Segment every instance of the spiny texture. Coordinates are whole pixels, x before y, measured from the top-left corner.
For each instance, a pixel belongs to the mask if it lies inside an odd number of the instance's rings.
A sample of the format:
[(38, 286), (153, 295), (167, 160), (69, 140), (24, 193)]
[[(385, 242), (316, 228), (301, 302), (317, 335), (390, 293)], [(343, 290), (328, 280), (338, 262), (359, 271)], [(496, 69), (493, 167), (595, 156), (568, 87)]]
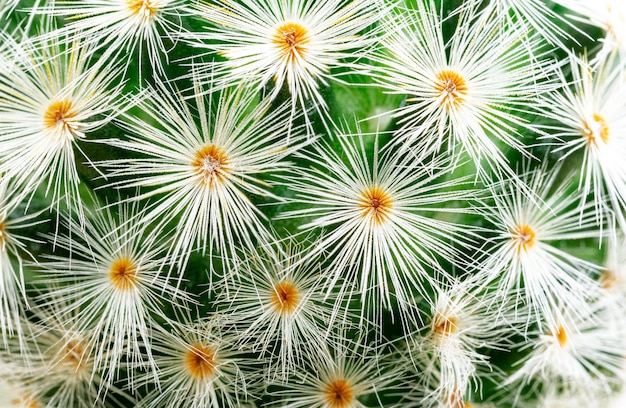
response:
[(373, 0), (0, 0), (0, 406), (22, 407), (363, 408), (621, 407), (626, 393), (626, 159), (626, 12), (620, 0)]

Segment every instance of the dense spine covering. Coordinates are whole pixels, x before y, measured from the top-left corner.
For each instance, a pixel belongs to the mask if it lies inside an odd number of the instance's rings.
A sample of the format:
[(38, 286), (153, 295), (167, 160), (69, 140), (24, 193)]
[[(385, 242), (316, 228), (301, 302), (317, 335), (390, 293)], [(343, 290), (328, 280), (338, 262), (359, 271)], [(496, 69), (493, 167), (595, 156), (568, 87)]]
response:
[(0, 0), (0, 406), (23, 407), (366, 408), (623, 407), (626, 372), (626, 117), (626, 10), (620, 0), (402, 0), (216, 0)]

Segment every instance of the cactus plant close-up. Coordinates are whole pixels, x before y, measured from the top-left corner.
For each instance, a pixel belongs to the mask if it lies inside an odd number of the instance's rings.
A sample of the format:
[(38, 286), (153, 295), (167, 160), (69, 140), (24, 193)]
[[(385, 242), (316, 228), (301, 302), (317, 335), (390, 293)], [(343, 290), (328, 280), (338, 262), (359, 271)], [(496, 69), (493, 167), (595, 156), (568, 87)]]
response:
[(272, 408), (621, 408), (626, 406), (626, 2), (615, 0), (0, 0), (0, 408)]

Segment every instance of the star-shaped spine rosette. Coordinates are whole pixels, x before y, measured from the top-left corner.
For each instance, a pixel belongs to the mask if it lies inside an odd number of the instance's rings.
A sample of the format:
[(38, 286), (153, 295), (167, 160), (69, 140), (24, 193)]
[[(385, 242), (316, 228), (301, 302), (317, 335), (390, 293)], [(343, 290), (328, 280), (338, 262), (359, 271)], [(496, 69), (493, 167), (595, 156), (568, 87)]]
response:
[(326, 356), (322, 358), (318, 356), (310, 356), (308, 362), (292, 375), (287, 383), (279, 384), (280, 389), (274, 394), (280, 398), (277, 402), (278, 406), (294, 408), (364, 408), (368, 406), (363, 401), (380, 401), (379, 395), (387, 391), (400, 373), (399, 367), (386, 364), (381, 351), (382, 347), (368, 345), (366, 338), (363, 334), (354, 334), (338, 328), (334, 334), (323, 344)]
[(10, 379), (26, 385), (30, 393), (24, 403), (29, 402), (34, 405), (23, 405), (24, 408), (38, 407), (86, 407), (103, 408), (113, 404), (117, 406), (125, 406), (135, 402), (128, 394), (104, 380), (99, 372), (94, 372), (94, 361), (93, 336), (99, 334), (92, 331), (78, 331), (73, 327), (76, 315), (74, 310), (62, 298), (52, 299), (48, 297), (48, 305), (35, 304), (29, 312), (29, 318), (22, 321), (24, 332), (28, 334), (23, 342), (21, 353), (16, 353), (18, 345), (15, 338), (11, 340), (6, 350), (0, 350), (0, 361), (10, 363), (14, 368), (11, 372)]
[[(87, 55), (92, 51), (88, 45), (77, 43), (50, 44), (46, 43), (27, 51), (23, 42), (19, 43), (7, 34), (0, 32), (0, 41), (5, 41), (5, 47), (0, 55), (7, 67), (0, 72), (0, 172), (16, 182), (21, 199), (30, 198), (38, 187), (44, 187), (54, 209), (66, 208), (82, 217), (82, 205), (79, 189), (81, 183), (76, 164), (77, 156), (86, 157), (80, 146), (90, 133), (107, 124), (121, 109), (119, 101), (121, 85), (118, 79), (119, 69), (101, 67)], [(68, 47), (72, 48), (71, 53), (61, 50)]]
[(386, 35), (382, 37), (383, 46), (374, 59), (381, 65), (373, 71), (376, 79), (387, 92), (406, 96), (406, 102), (392, 112), (400, 127), (395, 134), (395, 143), (407, 149), (432, 151), (433, 155), (442, 154), (442, 148), (448, 156), (458, 158), (465, 152), (474, 163), (479, 177), (509, 177), (515, 174), (505, 155), (506, 149), (512, 148), (524, 155), (529, 155), (523, 142), (524, 135), (536, 133), (537, 128), (529, 118), (536, 114), (537, 95), (554, 88), (549, 78), (549, 71), (543, 54), (529, 56), (526, 49), (542, 50), (541, 41), (535, 36), (522, 34), (513, 30), (505, 30), (501, 21), (467, 6), (459, 13), (457, 26), (449, 41), (444, 41), (441, 16), (432, 2), (419, 2), (415, 10), (403, 9), (390, 14), (385, 21)]
[(71, 257), (50, 255), (49, 260), (40, 264), (42, 271), (41, 277), (42, 283), (54, 286), (41, 296), (44, 303), (63, 303), (74, 320), (68, 324), (74, 332), (95, 332), (87, 345), (91, 351), (93, 371), (101, 373), (109, 384), (119, 376), (120, 367), (127, 370), (129, 387), (133, 387), (133, 370), (137, 368), (147, 369), (157, 376), (151, 344), (152, 330), (163, 317), (162, 307), (166, 303), (176, 309), (188, 304), (188, 297), (159, 274), (163, 265), (162, 255), (166, 250), (157, 234), (147, 234), (140, 222), (142, 214), (137, 205), (119, 205), (115, 215), (110, 208), (100, 209), (99, 214), (87, 218), (82, 229), (75, 228), (75, 220), (65, 218), (62, 223), (72, 235), (59, 235), (56, 242), (57, 248), (71, 252)]
[(411, 383), (413, 390), (407, 397), (407, 406), (415, 407), (422, 406), (433, 407), (437, 406), (454, 408), (465, 407), (464, 402), (475, 393), (481, 393), (483, 378), (495, 379), (498, 368), (491, 365), (489, 353), (495, 350), (506, 350), (511, 344), (510, 338), (522, 330), (522, 325), (515, 321), (513, 303), (493, 308), (494, 292), (485, 291), (481, 281), (467, 277), (464, 281), (453, 280), (449, 286), (435, 288), (434, 303), (423, 320), (428, 323), (407, 337), (407, 348), (402, 360), (407, 362), (410, 372), (417, 374), (417, 384)]
[(379, 18), (384, 7), (381, 1), (351, 1), (337, 0), (319, 1), (287, 0), (264, 0), (252, 2), (234, 2), (221, 0), (213, 4), (198, 3), (194, 11), (200, 18), (213, 23), (205, 33), (197, 33), (198, 37), (205, 38), (208, 42), (198, 45), (227, 58), (210, 64), (217, 74), (213, 82), (218, 86), (245, 82), (259, 91), (271, 86), (270, 99), (276, 99), (285, 86), (291, 95), (292, 116), (298, 111), (305, 113), (305, 121), (310, 128), (311, 122), (306, 113), (312, 109), (322, 120), (327, 128), (331, 128), (327, 103), (320, 88), (336, 81), (342, 81), (340, 72), (353, 72), (360, 69), (356, 62), (369, 54), (378, 32), (372, 28)]
[(483, 214), (494, 236), (489, 239), (487, 254), (479, 268), (486, 277), (486, 281), (496, 285), (498, 294), (495, 298), (503, 300), (513, 296), (528, 308), (528, 324), (535, 322), (541, 327), (546, 324), (550, 326), (566, 324), (558, 313), (560, 301), (570, 306), (572, 313), (583, 313), (588, 309), (587, 302), (599, 294), (599, 284), (591, 277), (599, 273), (601, 268), (562, 249), (556, 243), (588, 238), (592, 239), (598, 236), (593, 208), (588, 204), (581, 215), (578, 206), (580, 196), (570, 191), (572, 177), (562, 177), (559, 165), (549, 171), (543, 166), (523, 174), (522, 179), (535, 193), (535, 197), (529, 197), (506, 180), (488, 187), (494, 202), (482, 205)]
[[(181, 22), (182, 10), (186, 5), (184, 0), (84, 0), (78, 1), (54, 0), (40, 8), (40, 12), (52, 16), (66, 18), (66, 25), (54, 30), (48, 30), (35, 39), (35, 42), (51, 42), (65, 37), (74, 43), (71, 50), (75, 50), (82, 45), (88, 47), (90, 53), (101, 52), (100, 60), (113, 62), (121, 60), (132, 61), (126, 57), (129, 52), (136, 52), (140, 69), (144, 63), (152, 68), (154, 75), (164, 75), (164, 58), (167, 62), (168, 50), (178, 41), (184, 30)], [(144, 50), (149, 58), (147, 63), (142, 61)], [(125, 72), (130, 65), (126, 64), (123, 67)]]
[(107, 160), (101, 164), (118, 180), (109, 184), (116, 188), (144, 188), (142, 192), (128, 198), (128, 202), (156, 198), (148, 206), (141, 220), (145, 225), (154, 224), (155, 229), (171, 228), (171, 243), (168, 258), (177, 260), (175, 266), (183, 270), (192, 251), (199, 248), (201, 252), (219, 256), (225, 265), (235, 265), (238, 247), (251, 251), (268, 248), (271, 238), (262, 213), (251, 200), (250, 196), (278, 198), (269, 191), (271, 185), (264, 176), (277, 174), (291, 167), (283, 159), (297, 149), (302, 138), (297, 128), (292, 129), (291, 138), (287, 138), (290, 126), (288, 104), (273, 108), (269, 100), (256, 101), (256, 92), (246, 87), (223, 90), (205, 97), (205, 89), (196, 83), (192, 104), (179, 93), (162, 85), (149, 89), (137, 106), (144, 115), (154, 120), (150, 123), (137, 116), (125, 116), (122, 125), (127, 132), (127, 140), (110, 140), (106, 143), (140, 154), (140, 158)]
[(379, 319), (383, 308), (392, 310), (397, 304), (404, 324), (411, 313), (411, 305), (416, 295), (426, 295), (427, 288), (440, 277), (448, 275), (440, 265), (440, 259), (463, 266), (457, 247), (470, 245), (472, 233), (471, 228), (433, 217), (435, 213), (452, 217), (457, 213), (466, 213), (467, 209), (459, 208), (458, 203), (468, 200), (473, 195), (472, 191), (462, 188), (467, 179), (452, 178), (441, 181), (448, 173), (450, 162), (446, 158), (425, 164), (411, 153), (389, 152), (380, 158), (378, 143), (374, 143), (373, 158), (368, 156), (362, 135), (350, 136), (340, 135), (337, 140), (342, 152), (338, 154), (329, 145), (318, 143), (302, 156), (311, 162), (311, 167), (301, 167), (294, 169), (291, 175), (285, 176), (285, 183), (296, 193), (292, 201), (306, 207), (281, 214), (285, 218), (311, 217), (310, 221), (300, 227), (306, 232), (326, 230), (300, 261), (324, 252), (328, 260), (322, 275), (328, 292), (337, 291), (337, 305), (360, 292), (362, 312), (371, 311)]
[(626, 241), (626, 134), (626, 25), (624, 0), (0, 0), (0, 170), (7, 179), (5, 199), (0, 193), (0, 408), (361, 408), (626, 408)]
[(302, 365), (306, 358), (325, 357), (323, 346), (328, 335), (328, 328), (332, 326), (331, 317), (333, 306), (332, 300), (326, 299), (323, 292), (319, 288), (320, 261), (316, 258), (304, 263), (298, 263), (298, 257), (303, 255), (304, 248), (313, 243), (306, 240), (302, 243), (287, 242), (283, 249), (283, 243), (274, 244), (275, 251), (267, 254), (257, 252), (248, 254), (242, 260), (236, 281), (229, 280), (227, 294), (220, 304), (226, 305), (229, 318), (237, 327), (240, 334), (238, 342), (244, 345), (268, 359), (268, 376), (270, 380), (285, 379)]
[[(615, 54), (596, 67), (587, 64), (586, 57), (579, 58), (570, 55), (570, 63), (560, 75), (562, 87), (559, 93), (553, 93), (543, 99), (543, 105), (549, 118), (553, 120), (549, 137), (556, 145), (554, 152), (562, 155), (562, 159), (578, 160), (580, 169), (579, 188), (583, 198), (581, 209), (588, 198), (592, 198), (596, 222), (599, 228), (607, 224), (611, 228), (616, 221), (622, 233), (626, 232), (626, 220), (623, 215), (626, 210), (626, 164), (623, 159), (626, 155), (626, 117), (623, 113), (626, 109), (626, 81), (624, 75), (626, 71), (626, 60), (620, 60)], [(571, 72), (572, 78), (568, 79), (564, 71)], [(576, 154), (582, 151), (582, 157)]]
[[(153, 338), (156, 362), (159, 369), (160, 387), (153, 387), (151, 391), (143, 397), (138, 407), (145, 408), (176, 407), (203, 408), (241, 408), (245, 402), (252, 399), (254, 389), (252, 388), (257, 376), (250, 360), (245, 358), (244, 351), (237, 349), (232, 333), (226, 330), (224, 323), (218, 316), (193, 322), (189, 315), (179, 316), (177, 321), (172, 321), (169, 330), (162, 328), (156, 331)], [(145, 375), (146, 384), (150, 384), (153, 379), (152, 375)]]
[[(610, 395), (615, 386), (621, 383), (620, 377), (623, 373), (625, 348), (623, 322), (618, 322), (612, 318), (606, 319), (606, 304), (602, 302), (594, 302), (582, 312), (563, 305), (556, 314), (563, 317), (563, 323), (549, 323), (542, 329), (535, 329), (527, 333), (527, 340), (519, 346), (524, 350), (531, 350), (518, 362), (514, 364), (519, 367), (501, 386), (515, 384), (520, 385), (517, 392), (519, 397), (527, 385), (540, 383), (549, 384), (543, 392), (545, 394), (554, 391), (564, 400), (569, 398), (585, 402), (580, 405), (587, 407), (603, 406), (599, 401), (603, 396)], [(557, 322), (556, 316), (549, 321)]]

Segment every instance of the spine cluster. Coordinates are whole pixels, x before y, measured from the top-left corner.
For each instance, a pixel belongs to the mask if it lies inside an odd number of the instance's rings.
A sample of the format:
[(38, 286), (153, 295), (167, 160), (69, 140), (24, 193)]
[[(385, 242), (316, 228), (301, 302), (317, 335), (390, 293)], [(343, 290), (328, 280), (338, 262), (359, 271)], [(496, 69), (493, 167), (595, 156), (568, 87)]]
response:
[(620, 0), (371, 0), (76, 0), (0, 0), (0, 407), (372, 408), (623, 407), (626, 371), (626, 8)]

